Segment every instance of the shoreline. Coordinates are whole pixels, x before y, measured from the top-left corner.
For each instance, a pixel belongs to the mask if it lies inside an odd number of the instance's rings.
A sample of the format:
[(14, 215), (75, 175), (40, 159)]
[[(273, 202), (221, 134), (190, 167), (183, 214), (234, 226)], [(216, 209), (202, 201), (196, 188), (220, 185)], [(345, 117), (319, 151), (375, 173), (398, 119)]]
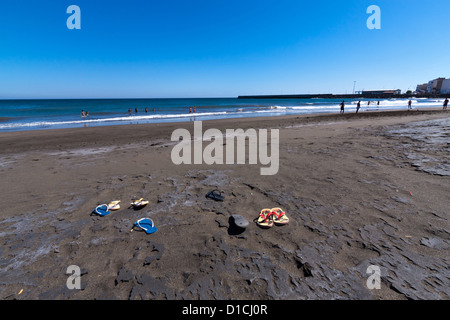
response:
[[(185, 121), (181, 122), (171, 122), (136, 124), (130, 124), (74, 128), (31, 130), (4, 132), (0, 132), (0, 149), (3, 153), (16, 152), (20, 150), (29, 150), (55, 148), (64, 143), (74, 147), (83, 147), (113, 140), (118, 143), (126, 143), (151, 139), (169, 139), (172, 132), (179, 128), (191, 129), (193, 121)], [(260, 128), (281, 127), (285, 124), (305, 123), (331, 121), (348, 121), (389, 117), (409, 117), (431, 115), (438, 117), (445, 114), (443, 110), (438, 108), (432, 108), (424, 110), (397, 110), (367, 111), (358, 113), (348, 112), (342, 115), (338, 113), (324, 113), (262, 117), (253, 117), (203, 120), (204, 128), (217, 128), (221, 130), (238, 127), (243, 129), (254, 128), (256, 123)]]
[[(0, 170), (4, 187), (0, 220), (0, 274), (0, 299), (37, 300), (155, 300), (334, 300), (436, 300), (449, 300), (447, 248), (450, 242), (450, 234), (447, 229), (450, 168), (447, 146), (450, 114), (442, 111), (406, 111), (332, 114), (211, 120), (203, 121), (203, 129), (216, 128), (223, 132), (229, 128), (280, 128), (280, 170), (275, 176), (260, 176), (260, 165), (174, 165), (171, 160), (170, 137), (174, 129), (185, 128), (192, 132), (193, 123), (166, 123), (0, 133)], [(262, 208), (282, 207), (291, 221), (286, 225), (263, 229), (253, 223)], [(380, 266), (381, 272), (381, 290), (371, 290), (366, 286), (368, 265)], [(134, 222), (142, 217), (151, 217), (158, 229), (156, 233), (130, 232)], [(73, 264), (81, 268), (81, 289), (71, 290), (67, 287), (67, 268)], [(121, 209), (103, 217), (91, 213), (95, 207), (113, 200), (121, 200)], [(130, 199), (143, 197), (151, 203), (139, 211), (129, 207)], [(232, 220), (233, 213), (243, 216), (250, 224), (245, 230), (237, 229)], [(224, 201), (216, 202), (205, 197), (206, 193), (217, 188), (223, 191)]]

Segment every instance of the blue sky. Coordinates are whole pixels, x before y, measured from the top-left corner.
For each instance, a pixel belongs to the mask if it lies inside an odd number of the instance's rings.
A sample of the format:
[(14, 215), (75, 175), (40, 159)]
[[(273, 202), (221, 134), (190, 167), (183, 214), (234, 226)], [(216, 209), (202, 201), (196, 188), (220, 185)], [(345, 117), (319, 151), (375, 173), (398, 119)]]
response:
[[(24, 1), (5, 1), (0, 6), (0, 98), (102, 98), (231, 97), (256, 94), (331, 93), (352, 93), (355, 80), (357, 89), (388, 89), (414, 90), (416, 85), (441, 76), (450, 77), (450, 42), (448, 38), (450, 30), (450, 0), (344, 0), (340, 1), (320, 0), (311, 1), (291, 0), (175, 0), (153, 1), (55, 0)], [(66, 8), (71, 5), (78, 5), (81, 10), (81, 30), (68, 30)], [(370, 15), (365, 12), (370, 5), (378, 5), (381, 10), (381, 30), (369, 30), (365, 24)]]

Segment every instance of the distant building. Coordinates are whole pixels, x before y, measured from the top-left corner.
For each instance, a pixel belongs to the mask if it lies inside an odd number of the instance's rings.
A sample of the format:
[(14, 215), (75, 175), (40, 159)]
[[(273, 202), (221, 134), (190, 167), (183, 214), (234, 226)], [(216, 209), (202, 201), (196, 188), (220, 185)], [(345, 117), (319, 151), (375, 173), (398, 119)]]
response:
[(424, 83), (424, 84), (417, 85), (416, 90), (416, 92), (421, 93), (426, 93), (428, 88), (428, 83)]
[(364, 95), (381, 95), (379, 94), (386, 95), (390, 95), (401, 94), (401, 90), (400, 89), (392, 90), (386, 90), (382, 89), (384, 90), (365, 90), (358, 92)]
[(440, 89), (441, 94), (450, 94), (450, 79), (444, 79), (442, 82), (441, 91)]
[(443, 82), (446, 79), (444, 78), (438, 78), (428, 82), (427, 91), (429, 93), (441, 93), (441, 90)]
[(449, 94), (450, 92), (450, 79), (447, 79), (443, 77), (441, 77), (429, 81), (428, 83), (422, 84), (417, 85), (416, 92), (419, 93), (440, 94)]

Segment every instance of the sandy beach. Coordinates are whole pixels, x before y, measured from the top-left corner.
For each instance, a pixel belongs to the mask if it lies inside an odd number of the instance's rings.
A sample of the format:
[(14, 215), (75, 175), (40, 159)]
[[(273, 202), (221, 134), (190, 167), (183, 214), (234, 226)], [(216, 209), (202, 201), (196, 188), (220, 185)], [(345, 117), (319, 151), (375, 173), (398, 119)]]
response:
[[(449, 299), (450, 231), (448, 220), (450, 201), (450, 113), (437, 110), (396, 111), (290, 116), (203, 121), (203, 129), (280, 129), (279, 172), (272, 176), (260, 175), (261, 165), (237, 164), (225, 165), (174, 165), (171, 159), (171, 151), (176, 143), (169, 140), (172, 132), (180, 127), (193, 131), (193, 122), (149, 124), (0, 133), (0, 165), (2, 193), (0, 197), (0, 299), (65, 300), (119, 299), (218, 300), (314, 300), (333, 299), (360, 300)], [(262, 208), (283, 208), (290, 220), (287, 225), (262, 229), (254, 221)], [(130, 232), (134, 222), (142, 217), (151, 217), (159, 231), (150, 234), (137, 230)], [(121, 209), (103, 217), (91, 214), (95, 206), (121, 199)], [(67, 269), (71, 264), (81, 268), (81, 289), (69, 289)], [(380, 267), (381, 289), (367, 288), (369, 265)], [(234, 213), (241, 215), (251, 223), (245, 230), (236, 228), (231, 217)], [(224, 192), (224, 202), (217, 202), (205, 197), (206, 193), (216, 188)], [(145, 198), (150, 204), (139, 210), (128, 207), (133, 198)]]

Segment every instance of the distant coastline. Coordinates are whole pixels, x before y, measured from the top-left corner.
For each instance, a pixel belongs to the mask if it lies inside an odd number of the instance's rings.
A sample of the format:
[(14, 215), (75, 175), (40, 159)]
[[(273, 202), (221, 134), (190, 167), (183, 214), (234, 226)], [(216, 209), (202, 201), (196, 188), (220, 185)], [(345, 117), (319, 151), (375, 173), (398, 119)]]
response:
[(293, 94), (289, 95), (248, 95), (238, 96), (238, 99), (313, 99), (317, 98), (324, 99), (383, 99), (389, 99), (396, 98), (400, 99), (411, 98), (450, 98), (450, 94)]

